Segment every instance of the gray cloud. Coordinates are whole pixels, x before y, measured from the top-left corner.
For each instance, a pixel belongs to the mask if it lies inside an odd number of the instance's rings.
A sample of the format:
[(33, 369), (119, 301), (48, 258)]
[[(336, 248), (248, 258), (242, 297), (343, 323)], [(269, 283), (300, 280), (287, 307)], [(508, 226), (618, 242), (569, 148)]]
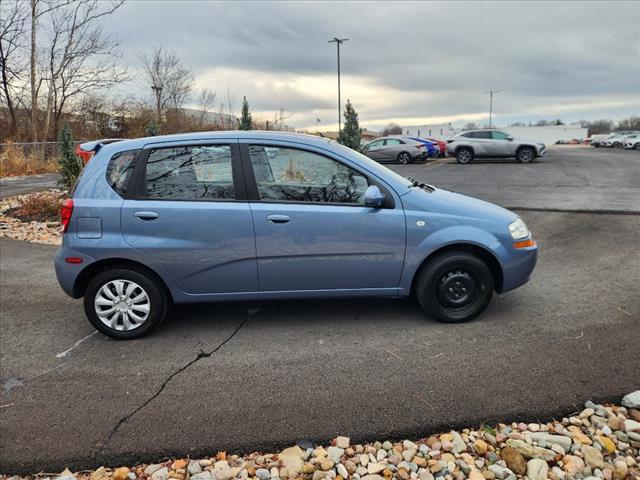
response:
[[(291, 122), (300, 126), (309, 125), (317, 114), (325, 114), (329, 123), (335, 114), (325, 91), (335, 88), (335, 47), (326, 41), (337, 34), (349, 38), (342, 51), (345, 96), (357, 97), (366, 85), (377, 85), (375, 97), (360, 95), (358, 108), (362, 122), (396, 118), (452, 116), (485, 112), (487, 101), (482, 91), (495, 87), (503, 92), (497, 100), (497, 112), (511, 119), (528, 118), (533, 109), (535, 117), (560, 117), (570, 120), (588, 116), (624, 116), (640, 112), (640, 4), (636, 2), (536, 2), (372, 3), (326, 2), (321, 3), (255, 2), (211, 3), (194, 2), (128, 2), (104, 27), (120, 38), (129, 62), (137, 63), (139, 54), (161, 44), (177, 52), (198, 77), (212, 71), (237, 73), (225, 77), (207, 77), (220, 93), (228, 86), (240, 96), (247, 95), (256, 110), (271, 110), (278, 104), (298, 113)], [(326, 77), (326, 85), (317, 94), (287, 85), (292, 78)], [(387, 89), (391, 100), (381, 106), (380, 97)]]

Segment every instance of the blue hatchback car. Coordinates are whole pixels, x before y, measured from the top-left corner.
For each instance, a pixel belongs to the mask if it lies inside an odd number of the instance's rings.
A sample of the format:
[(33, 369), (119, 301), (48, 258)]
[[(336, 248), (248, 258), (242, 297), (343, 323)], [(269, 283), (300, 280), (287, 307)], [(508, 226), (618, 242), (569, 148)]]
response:
[(71, 197), (62, 204), (63, 243), (56, 255), (55, 270), (62, 289), (73, 298), (83, 298), (86, 315), (96, 329), (116, 339), (132, 339), (147, 333), (163, 320), (171, 303), (360, 296), (414, 296), (429, 316), (444, 322), (462, 322), (474, 318), (486, 308), (494, 291), (505, 292), (527, 283), (536, 263), (537, 246), (524, 222), (515, 214), (498, 206), (406, 179), (366, 157), (331, 140), (302, 134), (228, 131), (164, 136), (114, 142), (103, 146), (85, 168)]

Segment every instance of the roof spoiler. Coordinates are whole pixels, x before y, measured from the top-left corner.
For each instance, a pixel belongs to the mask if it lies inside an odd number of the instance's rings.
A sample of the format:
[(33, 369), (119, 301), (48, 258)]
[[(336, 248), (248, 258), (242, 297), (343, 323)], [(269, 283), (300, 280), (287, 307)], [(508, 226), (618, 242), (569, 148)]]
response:
[(113, 143), (124, 140), (125, 139), (113, 138), (108, 139), (102, 139), (83, 143), (79, 144), (76, 148), (76, 154), (82, 159), (85, 164), (104, 146)]

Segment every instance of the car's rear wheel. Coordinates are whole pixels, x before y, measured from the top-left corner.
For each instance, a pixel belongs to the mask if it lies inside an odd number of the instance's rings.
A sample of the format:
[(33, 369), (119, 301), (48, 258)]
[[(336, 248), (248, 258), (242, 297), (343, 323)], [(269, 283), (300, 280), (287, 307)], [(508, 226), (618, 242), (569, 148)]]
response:
[(155, 278), (138, 271), (124, 268), (116, 268), (101, 272), (89, 281), (85, 292), (84, 301), (85, 312), (90, 322), (97, 330), (110, 337), (121, 340), (138, 338), (148, 333), (164, 319), (168, 309), (168, 299), (164, 289)]
[(435, 257), (428, 262), (420, 272), (416, 284), (416, 293), (419, 303), (428, 315), (439, 321), (447, 323), (459, 323), (468, 321), (474, 318), (484, 311), (490, 302), (493, 293), (494, 281), (492, 274), (488, 266), (480, 258), (465, 252), (446, 252)]
[(534, 149), (530, 147), (521, 147), (517, 152), (517, 160), (522, 163), (529, 163), (533, 161), (535, 159), (536, 155)]
[(635, 151), (636, 150), (639, 150), (640, 148), (640, 143), (636, 143), (634, 146)]
[(463, 164), (467, 164), (471, 162), (473, 160), (474, 156), (474, 152), (469, 148), (461, 148), (457, 150), (456, 155), (456, 159), (458, 163)]
[(411, 162), (412, 160), (410, 154), (407, 152), (401, 152), (398, 156), (398, 162), (402, 164), (407, 164)]

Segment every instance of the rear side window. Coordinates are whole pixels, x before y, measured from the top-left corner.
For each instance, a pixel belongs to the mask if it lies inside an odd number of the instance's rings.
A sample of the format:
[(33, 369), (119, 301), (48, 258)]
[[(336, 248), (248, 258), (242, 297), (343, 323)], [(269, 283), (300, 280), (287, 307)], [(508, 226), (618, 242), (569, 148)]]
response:
[(139, 150), (133, 150), (116, 153), (111, 159), (106, 172), (107, 182), (116, 193), (121, 196), (126, 196), (129, 183), (135, 164), (135, 159), (138, 154)]
[(231, 149), (229, 145), (199, 145), (157, 149), (151, 150), (146, 165), (146, 197), (151, 199), (174, 200), (227, 200), (235, 198)]

